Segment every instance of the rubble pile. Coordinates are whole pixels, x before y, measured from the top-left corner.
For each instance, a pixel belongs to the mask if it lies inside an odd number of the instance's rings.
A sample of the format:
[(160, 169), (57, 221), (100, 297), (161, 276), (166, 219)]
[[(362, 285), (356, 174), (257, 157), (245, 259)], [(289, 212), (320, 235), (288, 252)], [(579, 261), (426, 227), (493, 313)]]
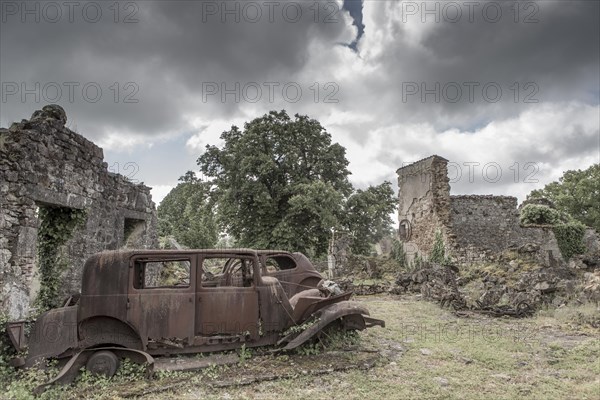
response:
[(372, 295), (376, 294), (387, 293), (393, 291), (393, 282), (384, 282), (362, 283), (358, 283), (354, 282), (350, 279), (345, 279), (337, 282), (338, 284), (343, 291), (351, 291), (357, 295)]
[(575, 256), (568, 262), (562, 262), (552, 266), (545, 266), (539, 263), (535, 257), (529, 255), (527, 246), (505, 252), (495, 263), (457, 267), (424, 262), (417, 269), (400, 273), (396, 280), (396, 287), (391, 291), (396, 293), (411, 292), (421, 293), (423, 297), (440, 303), (458, 310), (469, 310), (482, 312), (497, 316), (506, 315), (521, 317), (531, 314), (543, 305), (549, 305), (557, 307), (572, 303), (580, 304), (600, 301), (600, 272), (598, 250), (592, 247), (586, 254)]
[(462, 309), (466, 307), (464, 295), (458, 290), (458, 274), (455, 268), (434, 263), (424, 262), (421, 266), (414, 271), (400, 274), (396, 281), (396, 293), (407, 292), (420, 292), (424, 298), (433, 300), (445, 305), (451, 306), (455, 309)]

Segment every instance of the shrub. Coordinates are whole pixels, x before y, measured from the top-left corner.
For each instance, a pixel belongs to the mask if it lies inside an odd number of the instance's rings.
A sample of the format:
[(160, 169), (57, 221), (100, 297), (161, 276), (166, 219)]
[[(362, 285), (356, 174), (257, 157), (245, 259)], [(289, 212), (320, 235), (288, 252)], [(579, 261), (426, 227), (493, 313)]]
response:
[(558, 211), (545, 205), (533, 204), (526, 204), (520, 212), (520, 222), (524, 225), (554, 225), (560, 223), (563, 219), (562, 214)]
[(521, 224), (526, 225), (534, 224), (543, 225), (552, 225), (554, 234), (558, 243), (559, 248), (564, 259), (568, 261), (573, 255), (584, 253), (586, 249), (583, 240), (585, 232), (586, 226), (567, 215), (545, 205), (532, 204), (528, 204), (521, 210), (520, 217)]
[(420, 269), (422, 268), (425, 262), (420, 254), (417, 254), (412, 261), (409, 269), (411, 270)]
[(440, 229), (436, 230), (433, 247), (430, 253), (427, 261), (438, 264), (446, 266), (451, 265), (452, 261), (450, 257), (446, 255), (445, 249), (445, 245), (443, 239)]
[(390, 257), (395, 261), (396, 261), (400, 269), (406, 269), (408, 266), (407, 254), (405, 252), (403, 243), (396, 239), (395, 238), (392, 242)]
[[(15, 351), (6, 332), (7, 331), (2, 330), (0, 333), (0, 390), (4, 391), (9, 382), (12, 378), (14, 374), (15, 370), (9, 363), (10, 358), (15, 355)], [(4, 329), (5, 324), (10, 319), (5, 315), (0, 313), (0, 327)]]

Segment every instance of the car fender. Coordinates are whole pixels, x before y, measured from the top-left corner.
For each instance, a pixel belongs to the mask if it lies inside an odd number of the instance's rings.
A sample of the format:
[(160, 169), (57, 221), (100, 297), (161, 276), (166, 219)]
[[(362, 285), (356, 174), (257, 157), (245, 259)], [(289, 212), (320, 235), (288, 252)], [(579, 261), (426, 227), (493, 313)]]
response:
[(154, 358), (149, 354), (139, 350), (117, 347), (99, 347), (101, 348), (85, 349), (80, 351), (72, 356), (59, 372), (57, 376), (45, 383), (38, 385), (34, 390), (34, 394), (39, 395), (52, 385), (57, 384), (69, 384), (73, 382), (81, 369), (85, 366), (88, 359), (94, 352), (105, 350), (111, 351), (121, 358), (129, 358), (134, 362), (140, 364), (145, 365), (146, 369), (146, 378), (152, 377), (154, 366)]
[(143, 350), (144, 346), (138, 331), (126, 322), (112, 317), (99, 315), (87, 319), (79, 323), (79, 342), (78, 347), (82, 349), (102, 345), (104, 346), (109, 345), (120, 346), (132, 349)]
[(78, 305), (52, 309), (42, 314), (36, 319), (31, 333), (28, 339), (28, 355), (26, 361), (26, 366), (34, 365), (38, 361), (44, 358), (54, 357), (73, 349), (77, 348), (78, 344), (77, 325), (77, 315)]
[[(331, 323), (337, 320), (341, 320), (345, 328), (352, 329), (362, 330), (370, 324), (384, 326), (383, 321), (373, 319), (368, 317), (370, 315), (367, 309), (359, 303), (351, 301), (344, 301), (332, 304), (320, 309), (311, 316), (316, 318), (316, 322), (287, 343), (287, 345), (279, 350), (285, 351), (294, 349), (311, 339)], [(281, 340), (285, 341), (287, 337)]]

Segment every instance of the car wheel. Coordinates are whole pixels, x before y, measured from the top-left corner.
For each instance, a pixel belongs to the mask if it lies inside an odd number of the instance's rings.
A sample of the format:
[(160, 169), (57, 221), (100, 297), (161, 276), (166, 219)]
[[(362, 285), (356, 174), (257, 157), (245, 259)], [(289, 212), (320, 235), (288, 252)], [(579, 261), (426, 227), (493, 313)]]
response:
[(116, 372), (118, 368), (119, 364), (119, 359), (113, 352), (109, 351), (98, 351), (93, 354), (88, 360), (86, 364), (86, 369), (95, 375), (103, 375), (109, 378), (113, 376)]

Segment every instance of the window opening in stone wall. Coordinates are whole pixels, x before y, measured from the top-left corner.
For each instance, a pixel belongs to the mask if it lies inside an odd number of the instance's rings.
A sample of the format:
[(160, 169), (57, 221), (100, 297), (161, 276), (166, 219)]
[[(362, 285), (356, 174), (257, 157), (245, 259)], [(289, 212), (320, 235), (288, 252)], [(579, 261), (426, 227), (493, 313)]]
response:
[(146, 224), (145, 220), (136, 219), (130, 218), (124, 218), (124, 234), (123, 247), (133, 248), (136, 247), (140, 247), (140, 243), (143, 241), (144, 233), (146, 228)]

